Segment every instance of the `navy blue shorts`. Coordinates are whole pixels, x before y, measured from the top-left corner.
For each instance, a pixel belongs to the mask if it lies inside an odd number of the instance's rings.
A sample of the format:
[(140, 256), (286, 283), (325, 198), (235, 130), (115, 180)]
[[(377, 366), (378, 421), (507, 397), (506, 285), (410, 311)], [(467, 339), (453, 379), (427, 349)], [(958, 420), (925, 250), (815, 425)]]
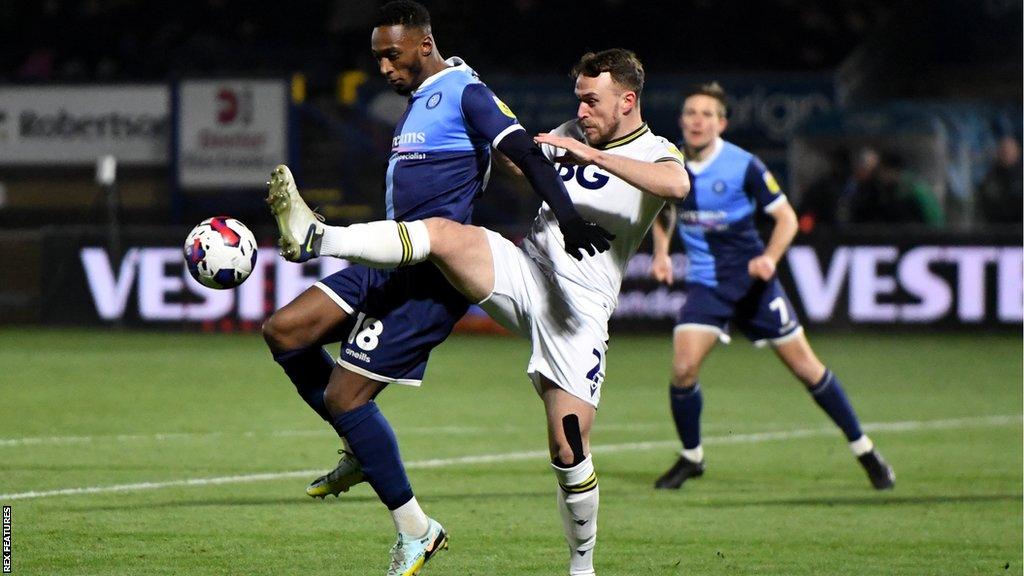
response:
[(447, 338), (456, 323), (467, 311), (469, 304), (432, 263), (424, 262), (416, 265), (389, 270), (379, 270), (360, 265), (350, 266), (319, 281), (315, 284), (350, 315), (343, 327), (339, 365), (374, 380), (414, 385), (421, 384), (431, 350)]
[(757, 343), (774, 341), (797, 333), (801, 327), (792, 305), (779, 281), (774, 278), (768, 282), (753, 281), (745, 292), (740, 291), (738, 297), (729, 297), (721, 290), (701, 284), (691, 283), (687, 284), (687, 299), (679, 314), (676, 329), (686, 326), (697, 327), (711, 327), (724, 336), (728, 334), (730, 322), (742, 331), (750, 341)]

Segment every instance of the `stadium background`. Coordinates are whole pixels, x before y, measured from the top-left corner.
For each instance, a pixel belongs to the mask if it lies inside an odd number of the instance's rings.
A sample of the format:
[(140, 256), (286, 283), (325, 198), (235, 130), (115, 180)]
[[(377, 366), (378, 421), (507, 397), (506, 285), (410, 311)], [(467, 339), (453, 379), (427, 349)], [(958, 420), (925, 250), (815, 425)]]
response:
[[(782, 275), (806, 321), (835, 327), (896, 324), (911, 327), (1021, 326), (1020, 212), (1021, 52), (1020, 2), (949, 1), (925, 3), (777, 1), (750, 7), (741, 2), (690, 2), (664, 17), (661, 3), (545, 3), (523, 0), (507, 3), (433, 3), (434, 27), (441, 54), (465, 57), (533, 132), (547, 130), (575, 114), (568, 70), (583, 51), (621, 45), (635, 50), (647, 66), (643, 112), (655, 132), (677, 141), (680, 95), (694, 83), (718, 79), (732, 95), (728, 138), (760, 155), (773, 170), (802, 217), (801, 249), (791, 253)], [(173, 7), (121, 1), (4, 3), (3, 34), (11, 41), (0, 63), (0, 223), (9, 261), (0, 290), (0, 319), (6, 322), (251, 329), (320, 274), (315, 265), (292, 267), (264, 250), (259, 273), (236, 298), (181, 281), (171, 251), (192, 225), (213, 214), (230, 214), (251, 225), (262, 244), (273, 244), (271, 221), (260, 199), (269, 167), (288, 160), (306, 196), (334, 223), (372, 219), (383, 215), (382, 176), (394, 123), (405, 105), (380, 79), (366, 44), (375, 2), (310, 2), (291, 8), (284, 23), (276, 13), (255, 13), (231, 1), (195, 2)], [(615, 322), (622, 327), (659, 331), (669, 326), (685, 291), (655, 287), (647, 281), (645, 254), (633, 261)], [(524, 231), (538, 203), (526, 187), (498, 173), (475, 213), (476, 221), (515, 237)], [(860, 157), (875, 151), (884, 161), (866, 180), (888, 178), (895, 192), (857, 210)], [(109, 154), (116, 160), (116, 184), (102, 186), (97, 163)], [(914, 194), (933, 197), (938, 215), (906, 206)], [(997, 165), (1001, 147), (1011, 146), (1006, 168)], [(999, 169), (990, 193), (979, 192)]]
[[(584, 51), (620, 46), (635, 50), (647, 68), (643, 113), (655, 132), (678, 141), (675, 119), (683, 92), (693, 83), (718, 79), (732, 95), (728, 138), (762, 156), (797, 207), (803, 230), (779, 271), (821, 355), (844, 377), (856, 404), (901, 476), (895, 495), (871, 499), (841, 446), (781, 370), (740, 342), (709, 360), (707, 419), (717, 467), (708, 483), (689, 489), (685, 515), (663, 517), (671, 502), (645, 492), (675, 445), (663, 395), (671, 351), (667, 334), (686, 289), (657, 287), (647, 279), (647, 244), (631, 262), (612, 330), (614, 351), (595, 443), (616, 454), (602, 457), (602, 516), (608, 573), (1021, 573), (1021, 331), (1024, 303), (1021, 215), (1022, 6), (1013, 0), (911, 2), (780, 0), (675, 2), (466, 2), (428, 0), (440, 53), (464, 58), (533, 131), (547, 130), (573, 115), (575, 106), (567, 71)], [(372, 519), (347, 527), (342, 551), (310, 546), (304, 537), (334, 538), (319, 509), (299, 506), (301, 483), (332, 454), (334, 440), (311, 420), (263, 348), (257, 331), (263, 318), (341, 262), (291, 264), (277, 258), (263, 183), (274, 164), (288, 160), (305, 195), (334, 223), (382, 217), (383, 178), (393, 125), (405, 105), (379, 78), (367, 46), (376, 0), (317, 0), (264, 11), (231, 0), (155, 3), (121, 0), (0, 2), (0, 237), (5, 255), (0, 284), (0, 504), (15, 504), (15, 568), (27, 573), (282, 573), (322, 571), (361, 575), (386, 545), (387, 526)], [(543, 456), (543, 432), (522, 373), (526, 343), (470, 333), (456, 337), (434, 353), (425, 393), (399, 390), (382, 399), (392, 413), (421, 498), (460, 527), (459, 552), (428, 573), (481, 573), (472, 553), (486, 554), (488, 573), (540, 574), (562, 569)], [(210, 291), (191, 281), (181, 262), (180, 245), (191, 226), (214, 214), (233, 215), (251, 226), (263, 246), (255, 275), (235, 291)], [(539, 203), (526, 187), (496, 173), (475, 219), (514, 238), (524, 233)], [(516, 539), (516, 560), (504, 559), (487, 520), (459, 515), (472, 496), (498, 506), (498, 523)], [(893, 192), (872, 211), (850, 208), (862, 186), (884, 182)], [(371, 493), (356, 490), (340, 518), (380, 517)], [(549, 524), (537, 535), (514, 518), (518, 508)], [(474, 456), (504, 451), (514, 456), (489, 468)], [(470, 332), (492, 329), (478, 313), (462, 325)], [(940, 214), (913, 208), (923, 193), (942, 209)], [(883, 166), (867, 171), (864, 159), (875, 154)], [(686, 269), (685, 257), (676, 254), (677, 278)]]

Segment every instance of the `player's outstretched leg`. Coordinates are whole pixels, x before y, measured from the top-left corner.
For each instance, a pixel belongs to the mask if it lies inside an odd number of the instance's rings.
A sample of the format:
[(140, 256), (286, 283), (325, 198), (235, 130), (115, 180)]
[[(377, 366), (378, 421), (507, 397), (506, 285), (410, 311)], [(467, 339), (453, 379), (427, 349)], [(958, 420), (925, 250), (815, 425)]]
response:
[(841, 430), (845, 436), (854, 455), (865, 470), (873, 487), (879, 490), (894, 488), (895, 472), (874, 446), (873, 442), (862, 430), (858, 419), (838, 378), (817, 359), (802, 330), (782, 343), (775, 345), (776, 353), (793, 373), (805, 384), (813, 399)]
[(274, 170), (268, 183), (268, 196), (266, 200), (275, 218), (279, 231), (279, 245), (281, 255), (291, 262), (304, 262), (319, 255), (320, 243), (323, 233), (322, 217), (311, 210), (299, 194), (293, 177), (287, 166), (279, 165)]
[(541, 394), (547, 412), (549, 447), (552, 457), (552, 467), (558, 483), (556, 502), (563, 524), (564, 533), (569, 549), (569, 576), (591, 576), (595, 575), (593, 555), (597, 537), (597, 520), (599, 504), (599, 488), (597, 478), (589, 448), (589, 432), (595, 413), (594, 407), (573, 396), (544, 379)]
[(472, 301), (478, 302), (490, 295), (494, 284), (493, 258), (486, 231), (482, 228), (462, 224), (438, 217), (406, 222), (387, 220), (341, 226), (323, 225), (300, 197), (287, 167), (282, 165), (275, 169), (270, 182), (271, 193), (268, 199), (277, 217), (283, 255), (290, 260), (300, 261), (319, 256), (333, 256), (370, 267), (388, 269), (422, 262), (430, 258), (455, 288)]
[(702, 391), (697, 379), (702, 361), (717, 342), (718, 334), (713, 330), (686, 325), (678, 327), (674, 335), (673, 377), (669, 389), (670, 405), (676, 429), (683, 446), (677, 461), (654, 482), (657, 489), (679, 489), (688, 479), (702, 476), (705, 469), (703, 450), (700, 437), (700, 419), (703, 403)]
[(269, 191), (267, 201), (276, 220), (279, 231), (279, 242), (282, 256), (293, 262), (303, 262), (322, 255), (344, 258), (357, 263), (379, 268), (392, 268), (425, 260), (429, 252), (429, 236), (422, 222), (401, 223), (391, 220), (344, 226), (328, 226), (322, 223), (323, 219), (309, 208), (299, 193), (290, 170), (285, 165), (278, 165), (272, 173), (268, 186)]

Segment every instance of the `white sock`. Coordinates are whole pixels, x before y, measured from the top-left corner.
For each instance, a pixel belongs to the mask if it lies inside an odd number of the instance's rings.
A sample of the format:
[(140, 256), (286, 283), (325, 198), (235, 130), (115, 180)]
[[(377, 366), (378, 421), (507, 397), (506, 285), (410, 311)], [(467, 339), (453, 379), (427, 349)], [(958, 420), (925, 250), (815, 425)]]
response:
[(873, 449), (873, 443), (867, 435), (862, 434), (860, 438), (849, 443), (849, 447), (855, 456), (859, 457), (869, 452)]
[(593, 550), (596, 544), (599, 497), (599, 490), (591, 456), (588, 456), (582, 463), (567, 469), (552, 465), (559, 484), (557, 491), (557, 503), (570, 553), (570, 576), (593, 574)]
[(401, 222), (387, 220), (346, 226), (324, 226), (324, 234), (321, 242), (320, 255), (342, 258), (358, 263), (377, 268), (392, 268), (424, 261), (430, 253), (430, 241), (429, 234), (423, 221)]
[(681, 456), (692, 462), (696, 463), (700, 463), (704, 457), (702, 445), (698, 445), (697, 447), (690, 449), (685, 448), (681, 450)]
[(427, 517), (420, 507), (414, 496), (411, 500), (391, 512), (395, 526), (397, 532), (413, 537), (417, 538), (426, 534), (429, 528), (429, 522)]

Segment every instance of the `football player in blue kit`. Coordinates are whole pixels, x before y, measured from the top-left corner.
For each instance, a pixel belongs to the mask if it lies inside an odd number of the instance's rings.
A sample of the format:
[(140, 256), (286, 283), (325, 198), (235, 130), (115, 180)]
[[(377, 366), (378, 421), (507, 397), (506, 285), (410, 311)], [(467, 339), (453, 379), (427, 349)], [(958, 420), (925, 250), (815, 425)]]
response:
[(389, 269), (431, 261), (460, 292), (487, 311), (499, 324), (531, 341), (531, 354), (526, 371), (544, 405), (552, 470), (557, 481), (556, 501), (568, 550), (570, 576), (593, 576), (600, 491), (589, 440), (604, 381), (608, 343), (608, 321), (615, 309), (625, 268), (667, 199), (680, 199), (690, 190), (682, 154), (668, 140), (654, 135), (642, 119), (640, 101), (645, 75), (640, 60), (628, 49), (612, 49), (584, 55), (572, 70), (578, 103), (577, 117), (535, 138), (547, 158), (556, 163), (571, 198), (580, 211), (615, 233), (609, 251), (579, 260), (566, 254), (558, 217), (545, 201), (520, 247), (491, 230), (440, 218), (395, 223), (389, 220), (333, 227), (319, 222), (293, 185), (287, 185), (293, 217), (283, 235), (304, 238), (311, 226), (323, 236), (315, 255), (348, 259), (373, 267)]
[[(719, 137), (726, 127), (726, 93), (716, 82), (699, 86), (685, 98), (680, 123), (693, 189), (680, 204), (677, 218), (674, 206), (669, 206), (652, 228), (654, 239), (653, 277), (669, 285), (673, 280), (669, 248), (671, 233), (676, 223), (688, 257), (687, 297), (674, 330), (674, 352), (670, 399), (671, 410), (683, 448), (676, 463), (655, 482), (656, 489), (678, 489), (689, 478), (702, 476), (705, 467), (700, 435), (700, 418), (703, 402), (699, 372), (702, 363), (718, 341), (728, 342), (728, 327), (731, 322), (757, 345), (769, 344), (780, 359), (807, 388), (812, 397), (841, 430), (876, 490), (894, 487), (895, 474), (865, 434), (837, 376), (816, 357), (775, 273), (777, 264), (797, 233), (797, 216), (770, 172), (756, 156)], [(754, 223), (754, 210), (759, 208), (775, 222), (767, 246), (762, 242)]]
[[(270, 317), (262, 330), (274, 357), (311, 408), (334, 428), (345, 444), (337, 467), (308, 486), (309, 496), (335, 495), (366, 479), (391, 513), (398, 534), (387, 575), (406, 576), (416, 574), (433, 553), (447, 547), (447, 534), (439, 523), (425, 515), (415, 498), (401, 460), (395, 433), (373, 400), (390, 383), (419, 386), (430, 351), (447, 337), (468, 306), (466, 298), (452, 287), (433, 263), (424, 262), (388, 271), (354, 265), (323, 279)], [(409, 97), (408, 107), (395, 128), (392, 151), (386, 174), (386, 212), (408, 247), (416, 240), (401, 222), (438, 217), (469, 224), (474, 199), (481, 194), (489, 175), (491, 147), (498, 149), (523, 172), (536, 192), (552, 207), (565, 237), (565, 250), (576, 259), (609, 249), (610, 233), (581, 219), (556, 171), (510, 111), (460, 58), (442, 59), (431, 33), (429, 14), (423, 6), (409, 0), (397, 0), (381, 7), (370, 42), (381, 73), (395, 92)], [(272, 175), (267, 200), (282, 232), (306, 213), (297, 215), (289, 199), (296, 184), (285, 166), (279, 166)], [(324, 234), (311, 225), (302, 227), (303, 235), (282, 234), (281, 254), (291, 261), (302, 262), (320, 252)], [(336, 361), (321, 346), (341, 339), (341, 355)]]

